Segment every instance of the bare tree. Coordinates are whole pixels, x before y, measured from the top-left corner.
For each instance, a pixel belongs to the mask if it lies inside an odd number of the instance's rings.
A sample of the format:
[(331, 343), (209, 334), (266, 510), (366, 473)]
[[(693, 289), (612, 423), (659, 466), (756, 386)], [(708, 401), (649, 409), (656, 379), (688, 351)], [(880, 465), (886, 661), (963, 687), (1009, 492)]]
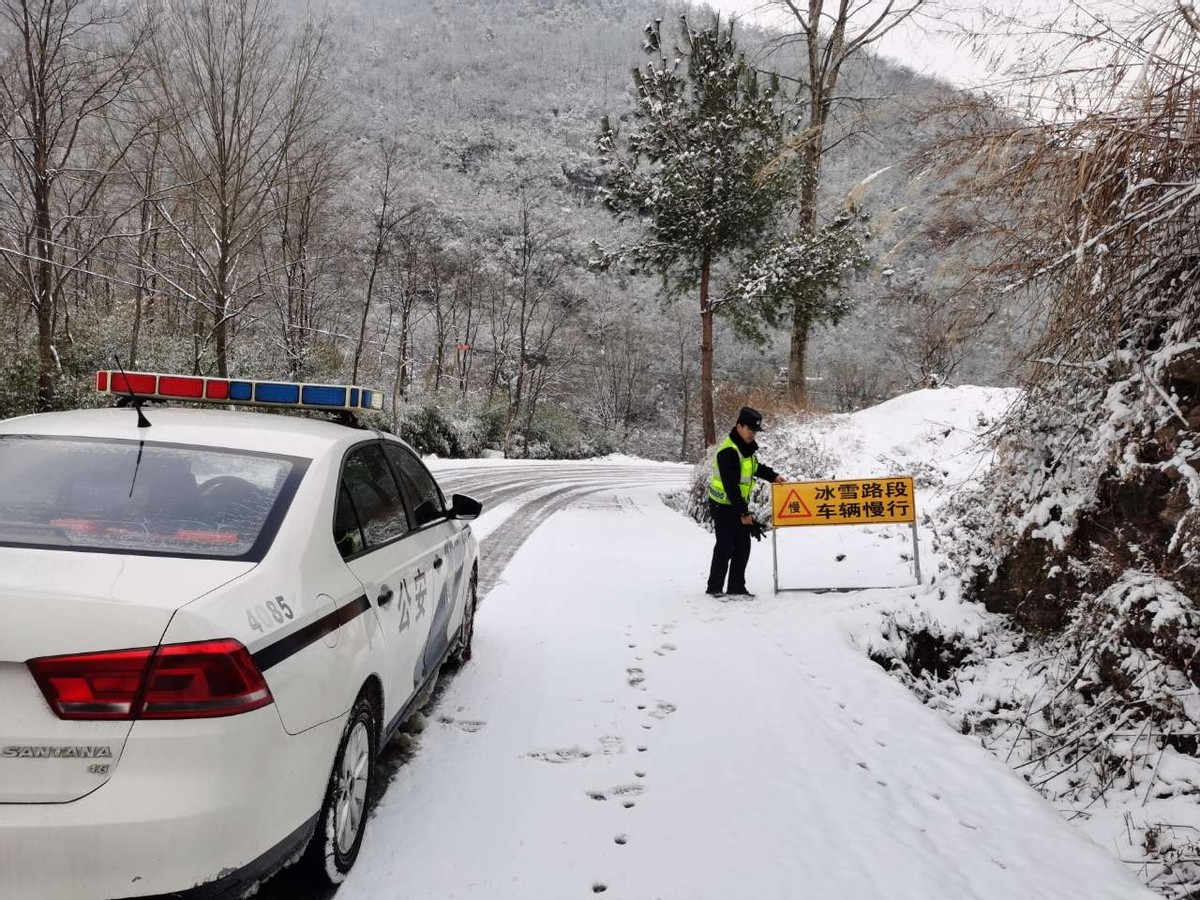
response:
[[(329, 291), (322, 289), (321, 279), (330, 255), (322, 243), (329, 231), (327, 219), (332, 193), (342, 174), (338, 140), (334, 127), (333, 102), (323, 71), (324, 59), (318, 54), (300, 54), (292, 71), (287, 107), (291, 116), (283, 149), (282, 166), (270, 204), (274, 214), (272, 241), (262, 243), (262, 269), (269, 272), (275, 263), (281, 266), (282, 283), (268, 278), (267, 287), (275, 304), (289, 377), (298, 378), (305, 372), (313, 341), (321, 329), (323, 308), (329, 301)], [(311, 68), (318, 67), (315, 78)]]
[(391, 251), (397, 228), (413, 219), (421, 210), (420, 205), (413, 205), (406, 209), (397, 208), (395, 173), (399, 151), (395, 143), (385, 142), (379, 147), (382, 170), (376, 196), (377, 209), (372, 221), (371, 244), (369, 256), (366, 292), (352, 366), (352, 381), (357, 383), (373, 300), (380, 269)]
[[(75, 274), (86, 272), (100, 246), (114, 239), (123, 210), (113, 211), (101, 202), (106, 186), (120, 175), (122, 160), (138, 136), (138, 128), (127, 124), (135, 118), (117, 107), (134, 101), (132, 87), (139, 75), (135, 60), (145, 38), (145, 31), (123, 32), (119, 16), (105, 14), (98, 4), (83, 0), (0, 0), (0, 38), (6, 46), (0, 52), (0, 101), (4, 109), (2, 123), (11, 166), (0, 174), (0, 190), (7, 201), (0, 215), (0, 229), (5, 237), (0, 256), (31, 305), (37, 328), (38, 367), (36, 409), (52, 408), (60, 356), (56, 345), (64, 291)], [(90, 225), (85, 232), (78, 225), (85, 221)]]
[(278, 186), (284, 181), (287, 161), (312, 114), (327, 57), (324, 29), (310, 24), (295, 35), (282, 25), (270, 0), (183, 0), (158, 9), (159, 30), (154, 68), (158, 85), (171, 113), (170, 152), (176, 183), (167, 201), (158, 203), (160, 212), (194, 274), (190, 281), (161, 272), (174, 289), (189, 295), (206, 313), (205, 333), (198, 335), (197, 369), (211, 336), (218, 374), (228, 375), (231, 322), (265, 292), (263, 282), (287, 268), (290, 261), (255, 267), (256, 249), (270, 226)]
[[(818, 231), (818, 199), (821, 181), (821, 166), (827, 147), (827, 129), (839, 98), (837, 91), (839, 79), (848, 60), (864, 51), (900, 25), (913, 19), (923, 7), (932, 5), (932, 0), (867, 0), (863, 2), (808, 0), (806, 5), (793, 0), (769, 0), (769, 5), (786, 13), (796, 27), (777, 38), (777, 46), (784, 49), (797, 45), (803, 55), (801, 92), (805, 99), (805, 126), (792, 144), (803, 162), (804, 178), (801, 182), (797, 229), (803, 239), (815, 237)], [(812, 325), (811, 312), (807, 304), (796, 303), (793, 310), (789, 351), (788, 394), (794, 402), (802, 406), (806, 399), (805, 365), (809, 333)]]
[(523, 188), (518, 197), (516, 233), (505, 251), (505, 267), (510, 286), (508, 293), (508, 317), (515, 330), (515, 346), (510, 347), (513, 368), (507, 380), (508, 400), (503, 449), (509, 451), (515, 426), (523, 411), (527, 425), (532, 421), (532, 410), (546, 374), (537, 377), (536, 370), (547, 365), (551, 348), (560, 325), (573, 313), (574, 300), (561, 284), (568, 262), (565, 243), (566, 230), (547, 219), (536, 198)]
[(653, 377), (649, 366), (650, 358), (649, 337), (642, 332), (635, 314), (629, 310), (614, 310), (604, 303), (605, 298), (599, 298), (591, 304), (600, 308), (588, 328), (588, 351), (585, 364), (589, 374), (583, 378), (584, 414), (600, 431), (616, 435), (622, 450), (626, 449), (630, 431), (645, 415)]

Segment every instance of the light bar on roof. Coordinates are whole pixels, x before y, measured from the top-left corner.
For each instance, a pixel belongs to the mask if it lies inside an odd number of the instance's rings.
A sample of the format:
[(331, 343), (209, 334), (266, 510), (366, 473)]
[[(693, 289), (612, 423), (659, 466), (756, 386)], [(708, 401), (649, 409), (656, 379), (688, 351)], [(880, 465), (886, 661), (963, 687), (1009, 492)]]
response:
[(221, 378), (107, 370), (96, 372), (96, 388), (97, 392), (128, 397), (131, 393), (140, 399), (156, 399), (287, 408), (329, 410), (380, 410), (383, 406), (383, 396), (380, 392), (356, 386), (330, 385)]

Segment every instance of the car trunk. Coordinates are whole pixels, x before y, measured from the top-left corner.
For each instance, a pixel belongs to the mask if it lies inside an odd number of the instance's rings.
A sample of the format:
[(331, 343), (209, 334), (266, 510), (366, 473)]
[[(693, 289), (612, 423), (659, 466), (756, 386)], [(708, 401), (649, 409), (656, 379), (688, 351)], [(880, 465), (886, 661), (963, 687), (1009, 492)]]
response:
[(52, 710), (26, 662), (33, 658), (157, 646), (176, 608), (251, 570), (253, 563), (149, 557), (110, 553), (0, 548), (0, 803), (70, 802), (98, 788), (114, 773), (132, 723), (127, 720), (95, 721), (63, 720)]

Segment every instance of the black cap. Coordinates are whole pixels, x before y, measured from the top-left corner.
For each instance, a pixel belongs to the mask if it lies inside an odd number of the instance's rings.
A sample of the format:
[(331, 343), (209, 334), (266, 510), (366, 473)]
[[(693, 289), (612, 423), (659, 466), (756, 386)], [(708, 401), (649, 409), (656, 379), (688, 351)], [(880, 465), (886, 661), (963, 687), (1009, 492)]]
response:
[(762, 414), (753, 408), (747, 407), (742, 407), (739, 412), (737, 420), (737, 424), (744, 425), (757, 432), (762, 429)]

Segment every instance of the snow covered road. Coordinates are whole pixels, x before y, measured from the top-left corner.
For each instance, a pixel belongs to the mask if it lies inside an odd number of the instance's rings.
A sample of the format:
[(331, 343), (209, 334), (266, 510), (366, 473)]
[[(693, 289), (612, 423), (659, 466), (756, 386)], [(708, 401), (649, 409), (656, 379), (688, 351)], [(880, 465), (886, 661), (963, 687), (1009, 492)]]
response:
[(711, 537), (658, 501), (659, 490), (682, 485), (687, 468), (644, 464), (606, 473), (593, 464), (445, 465), (438, 474), (451, 490), (474, 493), (490, 505), (479, 523), (490, 590), (478, 613), (475, 660), (444, 687), (414, 750), (376, 807), (357, 866), (336, 896), (341, 900), (504, 898), (559, 900), (598, 893), (630, 900), (768, 898), (1152, 898), (1113, 855), (1087, 841), (1003, 764), (921, 704), (849, 642), (842, 618), (850, 609), (886, 598), (886, 590), (847, 595), (771, 594), (770, 544), (756, 544), (750, 571), (755, 602), (722, 602), (702, 594)]

